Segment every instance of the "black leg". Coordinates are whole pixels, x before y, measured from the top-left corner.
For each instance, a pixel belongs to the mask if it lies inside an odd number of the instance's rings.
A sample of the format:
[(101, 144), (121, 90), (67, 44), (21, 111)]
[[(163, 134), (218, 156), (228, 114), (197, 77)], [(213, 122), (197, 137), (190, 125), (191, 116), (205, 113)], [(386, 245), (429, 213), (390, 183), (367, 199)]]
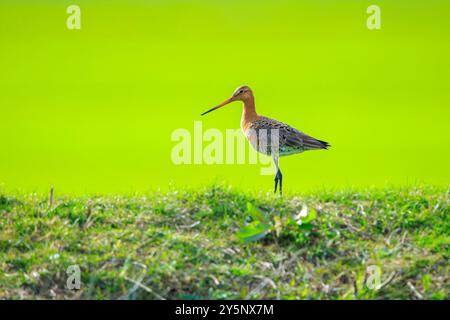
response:
[(282, 176), (281, 172), (279, 168), (278, 161), (278, 155), (273, 155), (273, 159), (277, 170), (275, 177), (275, 186), (274, 191), (275, 195), (277, 191), (278, 181), (280, 184), (279, 183), (280, 188), (280, 196), (282, 193)]
[(274, 193), (276, 194), (277, 191), (278, 179), (279, 181), (278, 176), (278, 170), (277, 173), (275, 177), (275, 184)]
[(280, 170), (278, 168), (279, 180), (279, 185), (280, 195), (282, 195), (282, 175)]
[(280, 189), (280, 196), (282, 193), (282, 175), (280, 170), (278, 168), (275, 178), (275, 186), (274, 193), (276, 193), (278, 184), (279, 181), (279, 187), (280, 185), (279, 191)]

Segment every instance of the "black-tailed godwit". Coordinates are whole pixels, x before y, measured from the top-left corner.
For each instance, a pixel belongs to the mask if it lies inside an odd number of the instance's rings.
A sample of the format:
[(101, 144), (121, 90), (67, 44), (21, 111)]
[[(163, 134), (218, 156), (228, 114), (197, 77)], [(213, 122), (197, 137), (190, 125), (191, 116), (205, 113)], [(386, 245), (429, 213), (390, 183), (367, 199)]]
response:
[(254, 149), (259, 152), (272, 156), (277, 170), (275, 177), (275, 185), (274, 192), (276, 193), (279, 182), (279, 191), (282, 195), (282, 174), (279, 167), (279, 157), (299, 153), (310, 150), (322, 149), (326, 149), (330, 146), (327, 142), (316, 139), (282, 122), (266, 117), (257, 114), (255, 108), (255, 102), (252, 90), (247, 86), (241, 86), (235, 90), (231, 97), (215, 107), (203, 113), (202, 116), (235, 101), (242, 101), (244, 105), (241, 120), (241, 128), (244, 134)]

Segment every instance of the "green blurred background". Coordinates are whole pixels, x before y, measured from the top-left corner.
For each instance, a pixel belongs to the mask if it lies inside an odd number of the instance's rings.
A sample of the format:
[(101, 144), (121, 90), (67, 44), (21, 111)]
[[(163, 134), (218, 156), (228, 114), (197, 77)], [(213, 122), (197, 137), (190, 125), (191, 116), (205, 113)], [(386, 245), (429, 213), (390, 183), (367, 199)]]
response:
[[(52, 184), (59, 193), (75, 194), (143, 192), (160, 188), (196, 186), (221, 182), (246, 190), (272, 190), (273, 176), (261, 176), (259, 165), (174, 165), (171, 161), (171, 133), (178, 127), (192, 130), (194, 121), (202, 119), (204, 128), (239, 128), (241, 107), (236, 103), (200, 119), (200, 113), (228, 97), (238, 85), (247, 84), (254, 89), (258, 113), (289, 123), (307, 133), (331, 143), (331, 151), (315, 151), (283, 158), (281, 162), (286, 193), (327, 188), (358, 188), (421, 184), (448, 185), (450, 156), (449, 135), (450, 105), (450, 1), (374, 1), (288, 1), (284, 0), (124, 1), (22, 1), (0, 0), (0, 189), (12, 192), (46, 192)], [(371, 3), (381, 6), (381, 30), (368, 30), (366, 9)], [(68, 30), (66, 8), (74, 3), (81, 7), (81, 30)]]

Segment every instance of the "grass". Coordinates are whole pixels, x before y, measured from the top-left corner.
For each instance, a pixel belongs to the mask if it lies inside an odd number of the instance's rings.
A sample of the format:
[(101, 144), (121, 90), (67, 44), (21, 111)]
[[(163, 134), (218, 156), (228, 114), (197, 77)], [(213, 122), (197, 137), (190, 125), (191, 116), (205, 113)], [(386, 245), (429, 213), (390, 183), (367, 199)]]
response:
[[(56, 198), (50, 207), (47, 198), (36, 195), (0, 196), (0, 298), (13, 299), (180, 299), (421, 299), (449, 299), (449, 193), (447, 189), (427, 187), (418, 188), (336, 192), (325, 191), (315, 194), (279, 198), (268, 194), (242, 194), (225, 187), (211, 187), (198, 191), (174, 191), (131, 197)], [(245, 242), (242, 231), (261, 217), (272, 227), (260, 239)], [(65, 288), (68, 266), (76, 264), (81, 268), (81, 289), (73, 291)], [(381, 271), (381, 289), (369, 289), (368, 285), (372, 280), (369, 266), (378, 266)], [(318, 216), (299, 226), (294, 217), (306, 208)]]

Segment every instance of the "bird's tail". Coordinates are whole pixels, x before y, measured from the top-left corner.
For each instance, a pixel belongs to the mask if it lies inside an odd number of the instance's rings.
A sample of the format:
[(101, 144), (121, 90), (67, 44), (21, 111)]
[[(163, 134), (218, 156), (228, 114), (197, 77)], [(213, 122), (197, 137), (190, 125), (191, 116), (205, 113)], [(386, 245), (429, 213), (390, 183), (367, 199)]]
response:
[(331, 146), (330, 145), (328, 142), (320, 140), (311, 137), (307, 137), (309, 138), (304, 139), (303, 144), (308, 150), (321, 149), (327, 149)]

